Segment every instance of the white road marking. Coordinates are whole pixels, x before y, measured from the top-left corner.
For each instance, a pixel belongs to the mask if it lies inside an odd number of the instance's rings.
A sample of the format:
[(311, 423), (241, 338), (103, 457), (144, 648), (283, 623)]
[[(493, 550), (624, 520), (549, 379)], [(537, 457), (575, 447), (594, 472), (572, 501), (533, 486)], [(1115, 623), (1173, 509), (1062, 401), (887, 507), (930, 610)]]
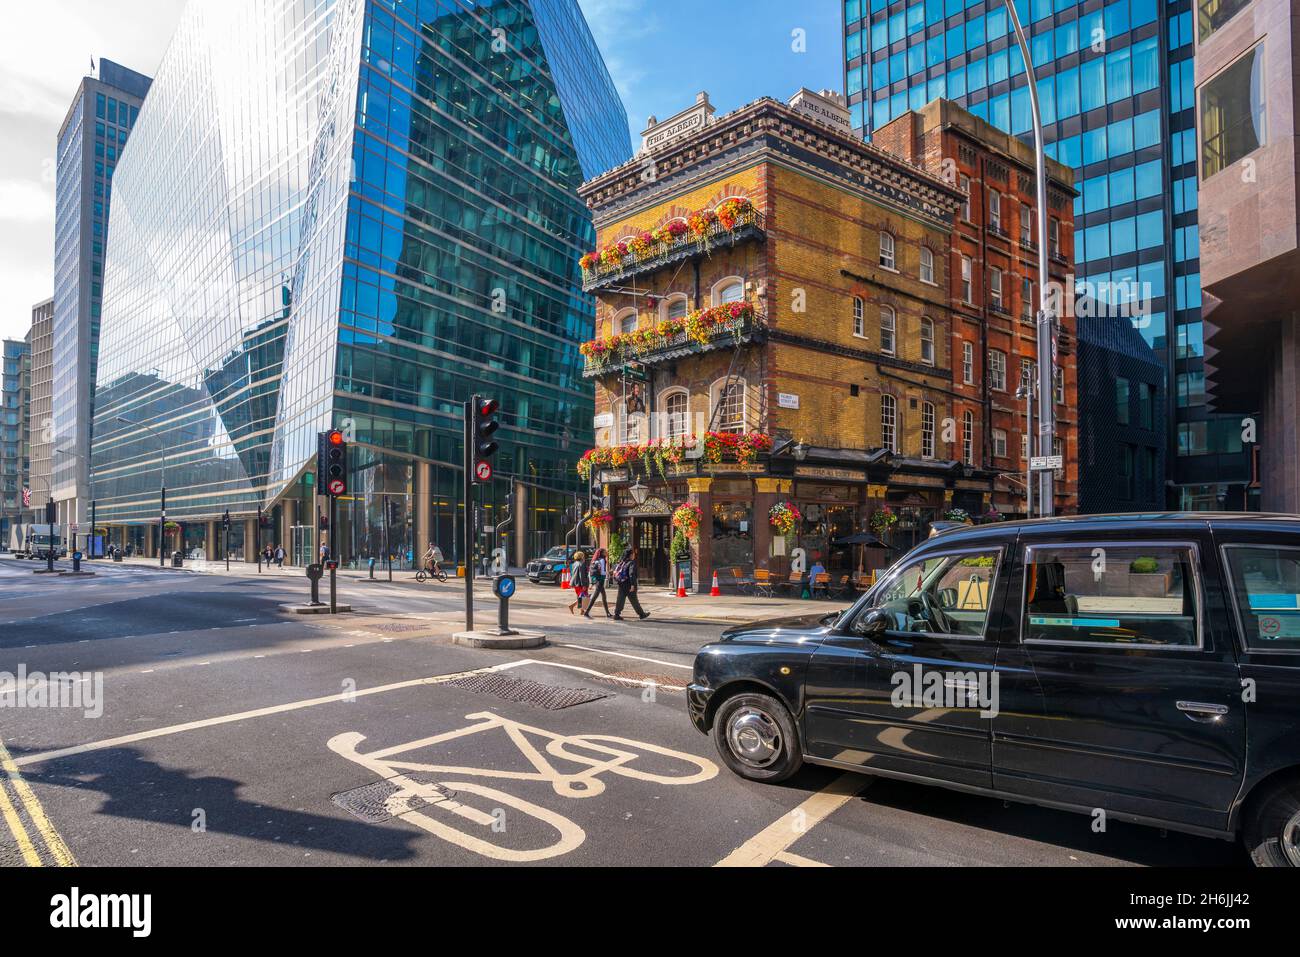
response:
[(788, 852), (788, 848), (811, 831), (814, 827), (870, 784), (870, 778), (851, 772), (845, 772), (820, 791), (808, 798), (795, 809), (787, 813), (714, 865), (720, 867), (762, 867)]
[(582, 650), (610, 656), (642, 661), (681, 669), (689, 671), (693, 671), (693, 665), (685, 665), (651, 658), (604, 650), (580, 645), (556, 642), (555, 646)]

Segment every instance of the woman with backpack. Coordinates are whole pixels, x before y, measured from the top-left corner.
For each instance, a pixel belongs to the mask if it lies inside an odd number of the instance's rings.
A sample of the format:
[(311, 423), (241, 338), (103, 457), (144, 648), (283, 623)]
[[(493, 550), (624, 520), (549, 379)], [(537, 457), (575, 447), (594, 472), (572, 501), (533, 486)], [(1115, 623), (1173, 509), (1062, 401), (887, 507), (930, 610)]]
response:
[(644, 611), (640, 605), (636, 592), (638, 580), (637, 548), (632, 548), (615, 567), (614, 576), (617, 589), (617, 596), (613, 618), (617, 621), (623, 621), (622, 613), (625, 603), (629, 603), (642, 621), (649, 617), (649, 613)]
[(598, 548), (594, 554), (588, 570), (590, 595), (585, 609), (582, 613), (583, 617), (591, 619), (591, 611), (597, 598), (600, 598), (607, 617), (613, 617), (610, 613), (605, 586), (608, 569), (607, 564), (607, 551), (603, 548)]
[(585, 555), (582, 551), (577, 551), (573, 556), (573, 560), (570, 569), (570, 582), (576, 599), (567, 607), (571, 615), (575, 613), (575, 608), (580, 608), (588, 592), (590, 581), (588, 567), (585, 560)]

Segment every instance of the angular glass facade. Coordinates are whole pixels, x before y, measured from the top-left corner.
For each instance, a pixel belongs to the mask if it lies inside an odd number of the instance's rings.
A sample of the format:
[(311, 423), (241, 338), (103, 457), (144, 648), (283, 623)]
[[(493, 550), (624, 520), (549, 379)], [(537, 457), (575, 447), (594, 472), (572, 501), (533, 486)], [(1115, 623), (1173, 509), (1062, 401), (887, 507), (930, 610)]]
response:
[[(1175, 486), (1219, 487), (1218, 507), (1242, 507), (1250, 470), (1239, 440), (1240, 423), (1209, 415), (1204, 404), (1193, 75), (1194, 13), (1190, 0), (1017, 0), (1016, 9), (1029, 37), (1041, 100), (1048, 154), (1076, 170), (1075, 237), (1076, 276), (1095, 293), (1103, 283), (1148, 283), (1151, 315), (1137, 325), (1165, 366), (1169, 380), (1170, 478)], [(865, 133), (936, 97), (948, 97), (1002, 129), (1027, 138), (1033, 136), (1025, 66), (1002, 0), (846, 0), (844, 7), (846, 82), (854, 127)], [(1204, 495), (1172, 488), (1168, 504), (1175, 508), (1204, 506)]]
[(589, 215), (574, 191), (587, 168), (605, 168), (631, 156), (626, 117), (573, 0), (508, 0), (473, 4), (436, 0), (259, 0), (230, 9), (191, 3), (161, 69), (117, 179), (96, 415), (95, 485), (100, 515), (112, 524), (156, 521), (165, 450), (168, 519), (191, 525), (277, 506), (271, 537), (296, 557), (310, 555), (319, 525), (310, 474), (319, 430), (338, 426), (354, 437), (352, 495), (340, 502), (336, 541), (344, 561), (379, 553), (383, 537), (402, 563), (426, 535), (459, 556), (452, 520), (458, 509), (462, 401), (475, 391), (497, 396), (503, 408), (497, 483), (484, 490), (484, 508), (503, 506), (511, 477), (528, 486), (529, 530), (560, 537), (560, 510), (574, 491), (573, 454), (592, 438), (592, 396), (581, 380), (577, 347), (591, 327), (593, 304), (579, 292), (578, 256), (595, 241)]

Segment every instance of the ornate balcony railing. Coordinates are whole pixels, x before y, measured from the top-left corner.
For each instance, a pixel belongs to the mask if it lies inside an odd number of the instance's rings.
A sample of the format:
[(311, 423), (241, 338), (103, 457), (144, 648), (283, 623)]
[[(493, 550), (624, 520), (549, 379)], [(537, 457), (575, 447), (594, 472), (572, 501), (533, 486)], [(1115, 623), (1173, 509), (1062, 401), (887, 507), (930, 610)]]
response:
[[(666, 320), (629, 332), (584, 343), (581, 348), (585, 360), (583, 376), (593, 377), (621, 372), (631, 364), (652, 365), (735, 345), (763, 341), (766, 329), (765, 319), (747, 303), (725, 305), (691, 314), (683, 319)], [(738, 316), (727, 315), (733, 311), (740, 311)]]
[(707, 252), (714, 248), (734, 245), (750, 239), (765, 239), (765, 216), (753, 208), (738, 212), (729, 228), (718, 218), (710, 222), (699, 232), (689, 229), (671, 240), (651, 240), (645, 243), (647, 248), (639, 255), (632, 247), (613, 264), (598, 261), (589, 267), (583, 266), (583, 291), (590, 292), (615, 285), (634, 275), (651, 272)]

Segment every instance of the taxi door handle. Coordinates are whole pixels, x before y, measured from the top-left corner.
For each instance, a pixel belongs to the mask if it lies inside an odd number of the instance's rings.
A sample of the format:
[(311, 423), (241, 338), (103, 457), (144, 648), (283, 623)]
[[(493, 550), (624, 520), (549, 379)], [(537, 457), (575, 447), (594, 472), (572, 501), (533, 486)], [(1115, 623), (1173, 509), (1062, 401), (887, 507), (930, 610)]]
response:
[(1191, 720), (1206, 723), (1216, 722), (1230, 711), (1227, 705), (1189, 701), (1178, 701), (1175, 706)]

